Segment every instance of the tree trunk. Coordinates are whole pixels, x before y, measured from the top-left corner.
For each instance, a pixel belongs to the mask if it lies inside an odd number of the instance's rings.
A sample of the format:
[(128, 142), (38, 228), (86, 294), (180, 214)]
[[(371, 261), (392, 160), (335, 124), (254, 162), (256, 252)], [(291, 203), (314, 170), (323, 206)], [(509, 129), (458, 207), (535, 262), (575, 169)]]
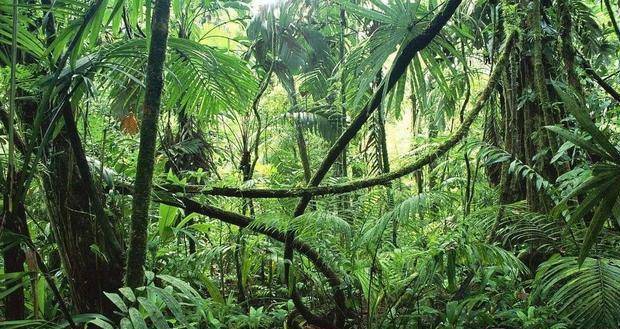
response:
[[(20, 198), (17, 197), (16, 185), (19, 180), (16, 179), (14, 151), (15, 144), (13, 120), (16, 109), (16, 91), (17, 85), (16, 76), (18, 56), (17, 42), (16, 38), (18, 29), (18, 2), (14, 0), (12, 4), (12, 31), (13, 35), (11, 48), (10, 91), (10, 111), (5, 129), (7, 129), (9, 138), (9, 147), (7, 175), (3, 206), (3, 218), (0, 227), (0, 231), (5, 231), (10, 232), (16, 235), (28, 235), (28, 232), (23, 202), (19, 202)], [(7, 320), (19, 320), (24, 319), (25, 313), (25, 305), (24, 290), (22, 284), (23, 280), (7, 280), (6, 290), (11, 289), (16, 286), (15, 290), (6, 296), (5, 300), (6, 308), (5, 316)], [(4, 274), (20, 273), (24, 271), (25, 254), (21, 248), (21, 243), (17, 242), (7, 248), (2, 244), (4, 270)]]
[(559, 23), (560, 30), (559, 32), (561, 47), (560, 51), (562, 56), (564, 66), (566, 70), (568, 83), (577, 93), (581, 97), (585, 96), (579, 78), (575, 69), (575, 61), (576, 53), (572, 43), (572, 27), (573, 25), (571, 15), (571, 3), (567, 0), (559, 0), (557, 3), (560, 22)]
[[(388, 151), (385, 126), (385, 116), (383, 107), (376, 109), (375, 118), (377, 145), (376, 145), (380, 164), (381, 174), (386, 174), (390, 172), (389, 156)], [(386, 192), (387, 208), (389, 212), (394, 206), (394, 196), (391, 182), (385, 184)], [(395, 247), (397, 244), (397, 238), (398, 222), (395, 218), (392, 223), (392, 243)]]
[(49, 167), (49, 174), (45, 175), (43, 181), (47, 197), (52, 230), (60, 252), (62, 266), (67, 277), (73, 306), (78, 313), (90, 313), (99, 312), (109, 316), (113, 315), (115, 308), (103, 293), (106, 291), (115, 291), (122, 286), (123, 264), (123, 258), (114, 257), (112, 253), (105, 253), (107, 242), (105, 236), (97, 226), (91, 215), (91, 206), (88, 193), (84, 193), (85, 188), (75, 162), (75, 156), (71, 148), (71, 144), (64, 130), (52, 143), (50, 152), (51, 156)]
[[(24, 204), (15, 197), (15, 188), (4, 194), (4, 209), (2, 221), (2, 229), (13, 234), (29, 237), (29, 234), (26, 222), (26, 216)], [(25, 306), (24, 289), (21, 285), (22, 280), (10, 281), (12, 285), (3, 288), (9, 289), (16, 285), (20, 286), (5, 298), (4, 302), (6, 307), (5, 312), (6, 320), (21, 320), (25, 318)], [(21, 243), (17, 243), (9, 248), (3, 248), (4, 270), (5, 274), (24, 272), (25, 253), (21, 247)], [(6, 184), (15, 187), (16, 178), (14, 175), (13, 180), (13, 184)]]
[(310, 162), (308, 153), (307, 146), (303, 132), (303, 128), (297, 119), (294, 119), (295, 131), (296, 139), (304, 176), (304, 180), (307, 184), (311, 178), (311, 173)]
[[(503, 145), (502, 149), (509, 153), (512, 157), (511, 161), (516, 160), (534, 169), (548, 180), (554, 180), (559, 173), (550, 163), (550, 159), (553, 153), (557, 148), (557, 140), (543, 126), (558, 123), (558, 114), (554, 112), (552, 96), (549, 92), (546, 82), (545, 68), (550, 66), (543, 57), (543, 48), (541, 24), (541, 9), (539, 0), (535, 0), (530, 4), (522, 2), (517, 5), (524, 10), (527, 5), (529, 15), (520, 23), (524, 31), (530, 31), (533, 35), (533, 46), (531, 52), (523, 51), (516, 51), (512, 57), (503, 75), (502, 84), (502, 95)], [(509, 171), (510, 160), (502, 165), (500, 183), (501, 187), (500, 198), (500, 203), (507, 204), (526, 199), (532, 210), (543, 210), (549, 201), (545, 194), (536, 188), (536, 179), (524, 178)], [(527, 95), (531, 90), (535, 91), (537, 97), (533, 100), (528, 100)]]
[(161, 96), (163, 85), (163, 72), (168, 34), (168, 24), (170, 13), (170, 0), (156, 0), (154, 7), (150, 47), (147, 65), (146, 86), (142, 119), (142, 126), (140, 130), (140, 142), (135, 183), (135, 189), (132, 206), (131, 229), (125, 280), (129, 287), (138, 287), (144, 284), (144, 269), (146, 254), (147, 231), (149, 216), (150, 196), (152, 185), (153, 169)]
[[(339, 124), (340, 128), (339, 133), (343, 133), (346, 128), (347, 124), (346, 97), (346, 82), (343, 75), (340, 81), (340, 112), (341, 116)], [(346, 48), (345, 37), (345, 32), (347, 25), (346, 13), (345, 9), (341, 5), (340, 12), (340, 24), (339, 47), (339, 60), (344, 62)], [(338, 160), (339, 164), (338, 174), (342, 177), (347, 177), (347, 147), (345, 147), (342, 152)], [(343, 199), (343, 206), (347, 202)]]

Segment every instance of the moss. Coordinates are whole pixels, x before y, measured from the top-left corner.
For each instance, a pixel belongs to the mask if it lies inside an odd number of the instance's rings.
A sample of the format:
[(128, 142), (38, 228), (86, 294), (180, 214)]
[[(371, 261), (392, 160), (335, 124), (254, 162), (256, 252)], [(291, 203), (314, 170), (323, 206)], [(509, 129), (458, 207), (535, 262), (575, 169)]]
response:
[(130, 240), (127, 258), (125, 281), (128, 287), (138, 287), (144, 284), (144, 267), (146, 255), (147, 230), (149, 218), (150, 197), (153, 173), (158, 121), (163, 85), (163, 69), (166, 52), (170, 11), (170, 0), (159, 0), (155, 2), (149, 52), (147, 65), (146, 86), (140, 134), (140, 142), (132, 207)]

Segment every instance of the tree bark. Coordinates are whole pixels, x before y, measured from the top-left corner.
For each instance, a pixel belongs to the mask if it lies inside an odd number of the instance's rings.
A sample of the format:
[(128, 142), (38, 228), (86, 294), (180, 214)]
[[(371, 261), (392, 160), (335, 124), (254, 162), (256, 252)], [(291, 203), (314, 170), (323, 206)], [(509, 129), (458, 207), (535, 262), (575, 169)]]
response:
[(125, 279), (127, 286), (135, 288), (144, 284), (144, 269), (146, 254), (147, 231), (149, 218), (150, 195), (152, 183), (157, 132), (163, 82), (163, 69), (167, 44), (168, 32), (168, 25), (170, 13), (170, 0), (156, 0), (154, 7), (150, 46), (147, 64), (146, 83), (146, 88), (143, 108), (142, 123), (140, 131), (140, 141), (135, 184), (135, 190), (132, 205), (131, 227)]
[[(15, 189), (7, 189), (4, 195), (4, 209), (2, 221), (2, 229), (17, 235), (23, 236), (29, 238), (29, 234), (26, 222), (26, 216), (23, 203), (16, 202), (18, 199), (14, 197), (15, 193)], [(25, 318), (25, 303), (24, 290), (19, 280), (12, 283), (20, 286), (4, 298), (6, 320), (21, 320)], [(24, 272), (25, 253), (21, 247), (21, 243), (19, 241), (9, 248), (3, 248), (4, 273), (8, 274), (13, 273), (20, 273)], [(5, 289), (13, 288), (13, 286), (6, 286)], [(12, 185), (16, 182), (14, 175)]]
[(596, 72), (592, 67), (587, 61), (584, 56), (580, 55), (581, 59), (581, 63), (580, 65), (586, 72), (590, 77), (592, 79), (604, 90), (615, 100), (620, 103), (620, 93), (616, 90), (599, 75)]
[[(340, 91), (339, 89), (340, 97), (340, 112), (341, 116), (339, 124), (340, 133), (344, 132), (347, 123), (346, 96), (346, 88), (344, 74), (340, 80)], [(345, 33), (347, 25), (346, 11), (341, 4), (340, 13), (339, 54), (339, 61), (344, 62), (346, 47), (345, 38)], [(343, 177), (347, 177), (347, 148), (345, 147), (340, 155), (339, 167), (339, 176)], [(342, 200), (343, 205), (346, 204), (346, 200)]]
[(50, 221), (53, 235), (59, 250), (63, 270), (67, 278), (72, 305), (78, 313), (102, 313), (107, 316), (113, 316), (115, 308), (103, 293), (106, 291), (114, 291), (122, 286), (123, 268), (124, 263), (121, 255), (116, 254), (105, 246), (109, 246), (106, 236), (92, 219), (92, 204), (89, 199), (89, 193), (84, 193), (85, 187), (76, 164), (76, 157), (71, 148), (71, 143), (67, 137), (67, 133), (64, 128), (51, 144), (48, 174), (43, 176), (43, 183), (47, 198), (47, 205), (50, 216)]
[(105, 252), (107, 256), (116, 259), (121, 259), (124, 257), (120, 243), (116, 235), (112, 225), (105, 214), (102, 203), (91, 174), (89, 166), (78, 131), (72, 107), (68, 95), (61, 107), (63, 116), (65, 123), (64, 132), (65, 136), (70, 143), (71, 148), (75, 156), (74, 160), (80, 175), (81, 183), (81, 188), (86, 191), (86, 195), (89, 200), (97, 222), (101, 229), (105, 238)]
[[(544, 121), (544, 125), (553, 125), (555, 121), (545, 79), (545, 72), (543, 62), (542, 30), (541, 25), (542, 21), (540, 0), (532, 0), (531, 3), (529, 24), (533, 34), (533, 42), (532, 57), (534, 85), (537, 97), (539, 101)], [(550, 131), (546, 130), (542, 132), (545, 136), (549, 146), (553, 152), (557, 151), (558, 146), (555, 136)], [(524, 137), (528, 139), (529, 135)]]
[(575, 63), (576, 53), (572, 43), (572, 27), (573, 25), (571, 15), (572, 9), (569, 0), (558, 0), (557, 4), (560, 21), (559, 33), (561, 46), (560, 50), (565, 68), (567, 72), (567, 79), (569, 84), (577, 93), (581, 97), (585, 96), (578, 76), (575, 69)]
[[(9, 146), (7, 175), (3, 206), (3, 215), (1, 228), (16, 235), (24, 235), (29, 236), (26, 221), (25, 211), (23, 203), (18, 202), (17, 192), (15, 187), (18, 181), (16, 178), (14, 153), (15, 144), (13, 119), (16, 111), (16, 90), (17, 86), (16, 75), (17, 56), (18, 54), (17, 44), (18, 18), (18, 4), (16, 0), (12, 1), (12, 34), (10, 80), (10, 111), (6, 121), (5, 128), (7, 128), (9, 140)], [(7, 320), (20, 320), (25, 318), (25, 305), (24, 290), (20, 280), (15, 280), (16, 289), (5, 298), (6, 309), (5, 316)], [(21, 248), (21, 243), (18, 242), (7, 248), (3, 246), (4, 273), (8, 274), (17, 273), (22, 273), (24, 269), (25, 254)], [(4, 289), (12, 289), (13, 287), (8, 286)]]

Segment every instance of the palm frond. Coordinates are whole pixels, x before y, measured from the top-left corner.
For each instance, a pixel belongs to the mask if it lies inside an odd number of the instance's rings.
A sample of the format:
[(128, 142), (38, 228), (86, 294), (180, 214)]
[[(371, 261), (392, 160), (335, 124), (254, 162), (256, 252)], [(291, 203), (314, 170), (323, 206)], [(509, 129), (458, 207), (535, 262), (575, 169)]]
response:
[[(27, 27), (34, 23), (31, 18), (21, 14), (18, 18), (18, 22), (16, 40), (18, 49), (26, 53), (31, 55), (35, 58), (44, 58), (45, 51), (45, 47), (41, 41), (37, 37), (35, 33), (30, 31)], [(13, 35), (12, 27), (13, 17), (11, 7), (12, 9), (12, 1), (2, 0), (0, 3), (0, 43), (11, 47)], [(0, 55), (0, 61), (5, 61), (8, 66), (9, 60)]]
[(586, 258), (580, 267), (577, 257), (555, 257), (542, 264), (534, 282), (535, 288), (531, 296), (535, 300), (539, 299), (555, 307), (557, 311), (575, 322), (577, 328), (617, 328), (620, 324), (620, 314), (616, 311), (620, 305), (620, 260), (600, 258), (601, 259)]
[[(171, 51), (166, 64), (167, 91), (165, 101), (168, 109), (183, 108), (190, 113), (200, 114), (204, 119), (224, 111), (243, 112), (247, 110), (257, 87), (257, 82), (243, 61), (223, 51), (186, 39), (170, 38), (168, 45)], [(146, 39), (134, 39), (113, 44), (99, 51), (76, 60), (73, 66), (64, 68), (60, 80), (74, 79), (76, 75), (91, 75), (96, 72), (106, 77), (105, 84), (112, 85), (113, 106), (116, 110), (126, 112), (135, 110), (141, 95), (144, 68), (147, 54)]]

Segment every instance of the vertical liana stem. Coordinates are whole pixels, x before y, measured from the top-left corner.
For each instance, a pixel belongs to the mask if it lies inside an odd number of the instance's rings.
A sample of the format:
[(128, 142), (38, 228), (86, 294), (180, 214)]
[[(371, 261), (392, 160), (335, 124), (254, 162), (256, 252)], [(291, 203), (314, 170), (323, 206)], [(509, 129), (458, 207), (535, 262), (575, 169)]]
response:
[[(0, 232), (5, 231), (18, 235), (23, 235), (27, 234), (27, 227), (25, 224), (24, 213), (15, 208), (15, 178), (14, 155), (14, 133), (13, 120), (16, 110), (16, 74), (17, 52), (18, 5), (17, 0), (13, 0), (12, 5), (12, 29), (10, 75), (9, 112), (7, 120), (7, 126), (9, 138), (9, 148), (7, 176), (4, 198), (5, 203), (0, 222)], [(15, 281), (16, 288), (4, 298), (5, 310), (5, 316), (7, 320), (21, 320), (25, 318), (25, 304), (24, 289), (20, 282)], [(19, 273), (24, 271), (24, 267), (25, 255), (19, 244), (16, 244), (2, 249), (3, 265), (4, 273), (9, 274)]]
[[(339, 45), (339, 60), (341, 64), (344, 62), (346, 47), (345, 38), (345, 34), (347, 26), (346, 12), (342, 4), (340, 7), (340, 22)], [(344, 131), (347, 121), (347, 112), (345, 104), (346, 102), (346, 84), (344, 72), (342, 72), (340, 79), (340, 97), (341, 117), (339, 131), (340, 133)], [(340, 175), (343, 177), (347, 177), (347, 150), (345, 146), (340, 157), (341, 161), (340, 162), (341, 169), (340, 170)]]
[[(553, 125), (554, 123), (552, 112), (553, 109), (551, 105), (545, 79), (545, 73), (543, 65), (543, 59), (542, 40), (543, 34), (541, 26), (541, 9), (540, 0), (532, 0), (531, 4), (530, 19), (530, 28), (532, 29), (533, 39), (533, 56), (532, 54), (533, 63), (534, 85), (536, 92), (542, 111), (545, 125)], [(554, 153), (557, 149), (557, 143), (555, 137), (550, 132), (546, 131), (544, 133), (550, 148)]]
[[(462, 61), (463, 69), (465, 77), (465, 93), (464, 100), (461, 106), (460, 113), (459, 112), (460, 123), (462, 124), (464, 120), (464, 113), (469, 103), (471, 95), (471, 86), (469, 72), (469, 68), (466, 56), (465, 49), (465, 45), (463, 40), (461, 40), (461, 49)], [(469, 202), (473, 193), (474, 184), (472, 180), (471, 166), (469, 159), (469, 151), (465, 149), (464, 156), (464, 160), (466, 168), (466, 181), (465, 192), (463, 198), (464, 199), (463, 206), (463, 216), (465, 217), (469, 214), (470, 204)]]
[(616, 20), (614, 12), (610, 2), (610, 0), (603, 0), (604, 3), (610, 19), (612, 25), (617, 38), (620, 40), (620, 29)]
[(8, 195), (9, 198), (8, 211), (12, 212), (12, 207), (14, 176), (15, 165), (14, 130), (14, 118), (16, 111), (16, 74), (17, 52), (18, 17), (18, 0), (13, 0), (12, 9), (12, 19), (13, 17), (12, 28), (11, 61), (10, 82), (10, 105), (8, 123), (8, 137), (9, 141), (8, 150), (8, 182), (9, 186)]
[(144, 280), (144, 267), (146, 256), (146, 247), (148, 220), (152, 182), (159, 113), (163, 86), (163, 68), (166, 52), (168, 33), (168, 25), (170, 13), (170, 0), (155, 0), (153, 17), (151, 27), (151, 36), (146, 73), (146, 86), (143, 109), (142, 124), (140, 131), (140, 141), (135, 182), (135, 191), (133, 196), (130, 238), (127, 259), (125, 282), (130, 287), (138, 287), (142, 285)]
[(581, 98), (584, 95), (582, 87), (575, 69), (575, 61), (576, 53), (572, 43), (572, 23), (571, 12), (572, 12), (569, 0), (558, 0), (557, 4), (560, 22), (559, 27), (559, 32), (561, 48), (560, 50), (565, 68), (567, 72), (567, 79), (569, 84), (577, 93)]

